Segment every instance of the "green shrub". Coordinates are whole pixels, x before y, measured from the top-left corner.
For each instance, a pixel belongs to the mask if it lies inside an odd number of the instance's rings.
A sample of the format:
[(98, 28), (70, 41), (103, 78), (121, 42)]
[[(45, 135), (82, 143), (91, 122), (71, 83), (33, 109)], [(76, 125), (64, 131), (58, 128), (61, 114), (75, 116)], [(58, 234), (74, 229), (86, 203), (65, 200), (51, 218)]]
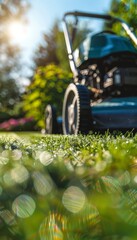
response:
[(11, 117), (11, 115), (9, 113), (5, 112), (0, 112), (0, 123), (4, 122), (5, 121), (10, 119)]
[(41, 127), (42, 129), (44, 126), (44, 113), (45, 107), (49, 104), (55, 105), (57, 108), (58, 114), (61, 114), (62, 108), (62, 104), (65, 90), (71, 80), (71, 74), (57, 66), (53, 64), (49, 65), (45, 66), (47, 67), (40, 67), (38, 68), (33, 80), (29, 87), (28, 87), (26, 95), (24, 95), (24, 106), (23, 108), (26, 113), (27, 118), (28, 117), (33, 117), (37, 122), (37, 126)]

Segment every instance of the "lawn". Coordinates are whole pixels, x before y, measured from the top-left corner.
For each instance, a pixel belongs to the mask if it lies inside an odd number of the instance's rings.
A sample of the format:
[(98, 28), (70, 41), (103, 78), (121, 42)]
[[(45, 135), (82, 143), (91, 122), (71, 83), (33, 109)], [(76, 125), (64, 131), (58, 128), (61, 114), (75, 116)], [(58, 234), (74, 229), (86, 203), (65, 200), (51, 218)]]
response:
[(33, 133), (0, 133), (0, 240), (9, 240), (13, 239), (18, 240), (91, 240), (137, 240), (137, 135), (132, 133), (120, 134), (109, 134), (108, 132), (103, 135), (95, 134), (91, 134), (87, 136), (66, 136), (54, 135), (52, 136)]

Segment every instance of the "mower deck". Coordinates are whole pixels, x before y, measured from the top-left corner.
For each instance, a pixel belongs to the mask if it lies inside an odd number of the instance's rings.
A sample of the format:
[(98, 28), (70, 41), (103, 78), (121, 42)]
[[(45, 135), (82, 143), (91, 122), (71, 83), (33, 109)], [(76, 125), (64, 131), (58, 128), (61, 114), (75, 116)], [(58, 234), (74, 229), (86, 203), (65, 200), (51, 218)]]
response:
[(111, 130), (116, 129), (137, 129), (137, 97), (130, 97), (126, 98), (114, 98), (103, 101), (103, 102), (91, 107), (91, 113), (93, 121), (93, 127), (95, 130), (100, 129), (100, 130), (109, 129)]

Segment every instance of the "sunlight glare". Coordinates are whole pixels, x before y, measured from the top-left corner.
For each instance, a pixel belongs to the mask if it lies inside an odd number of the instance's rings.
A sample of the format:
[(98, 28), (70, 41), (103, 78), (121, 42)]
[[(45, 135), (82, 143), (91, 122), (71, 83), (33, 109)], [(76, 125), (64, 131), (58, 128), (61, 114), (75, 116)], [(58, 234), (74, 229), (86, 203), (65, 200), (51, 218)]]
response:
[(26, 37), (27, 30), (26, 26), (23, 22), (19, 21), (15, 21), (11, 22), (8, 26), (8, 34), (11, 41), (12, 42), (19, 44), (22, 44), (24, 41)]

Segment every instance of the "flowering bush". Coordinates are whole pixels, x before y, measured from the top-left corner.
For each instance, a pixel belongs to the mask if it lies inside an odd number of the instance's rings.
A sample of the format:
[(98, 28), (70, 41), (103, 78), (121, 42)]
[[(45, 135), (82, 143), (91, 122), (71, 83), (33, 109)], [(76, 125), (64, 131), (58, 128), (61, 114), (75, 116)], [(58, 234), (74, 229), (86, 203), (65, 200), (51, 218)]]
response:
[(12, 118), (8, 120), (1, 123), (0, 124), (0, 130), (5, 131), (24, 131), (35, 130), (35, 123), (32, 117), (28, 117), (30, 118), (24, 118), (16, 119)]

